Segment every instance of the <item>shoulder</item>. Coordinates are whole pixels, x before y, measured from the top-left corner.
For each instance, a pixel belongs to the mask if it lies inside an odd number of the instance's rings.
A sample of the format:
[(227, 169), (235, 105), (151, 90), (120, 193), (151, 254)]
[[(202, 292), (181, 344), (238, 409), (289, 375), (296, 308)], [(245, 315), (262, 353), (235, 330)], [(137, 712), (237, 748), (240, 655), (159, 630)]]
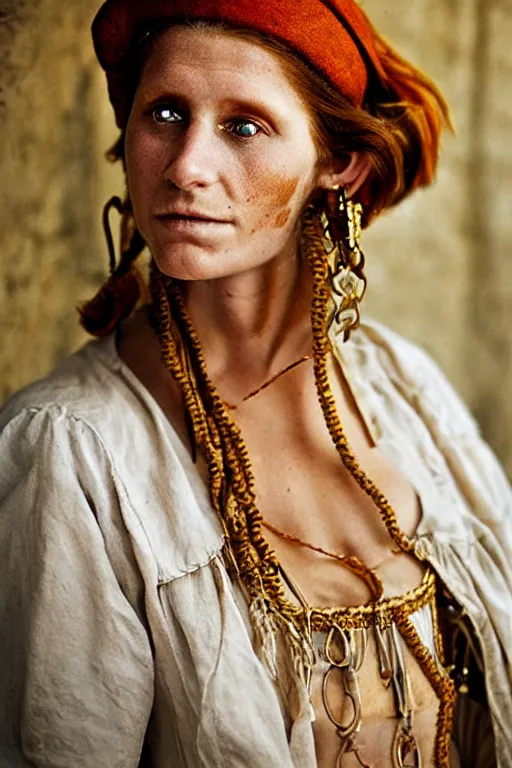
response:
[(475, 435), (479, 433), (478, 427), (468, 408), (438, 365), (423, 348), (378, 322), (374, 320), (366, 320), (353, 335), (349, 343), (352, 347), (350, 353), (357, 367), (364, 369), (364, 375), (374, 380), (385, 379), (392, 384), (398, 395), (410, 402), (416, 411), (426, 417), (428, 421), (433, 420), (440, 424), (447, 435)]
[(87, 485), (99, 475), (106, 481), (113, 472), (116, 477), (132, 472), (132, 461), (142, 460), (156, 442), (159, 429), (159, 415), (149, 396), (125, 367), (117, 355), (113, 336), (89, 343), (63, 361), (54, 371), (17, 392), (0, 409), (0, 484), (11, 486), (17, 476), (27, 478), (31, 472), (35, 483), (38, 475), (46, 483), (58, 481), (62, 485), (74, 478)]
[(209, 499), (208, 489), (188, 451), (154, 399), (119, 357), (113, 343), (105, 340), (87, 345), (65, 361), (51, 374), (14, 395), (0, 411), (0, 521), (8, 508), (15, 517), (22, 508), (32, 519), (57, 515), (72, 520), (81, 506), (92, 507), (107, 540), (117, 535), (114, 531), (126, 528), (149, 562), (157, 563), (159, 578), (170, 580), (210, 561), (222, 546), (223, 534)]
[(351, 344), (362, 354), (372, 358), (376, 361), (391, 375), (399, 376), (417, 381), (421, 381), (433, 374), (437, 377), (445, 378), (440, 369), (429, 354), (419, 345), (412, 342), (386, 326), (372, 319), (366, 319), (360, 326), (351, 338)]
[[(512, 540), (512, 494), (508, 480), (493, 452), (482, 438), (477, 424), (464, 403), (438, 366), (424, 350), (377, 322), (367, 320), (348, 341), (351, 370), (366, 378), (370, 387), (382, 395), (384, 406), (401, 415), (395, 429), (403, 429), (404, 423), (419, 438), (420, 431), (411, 424), (418, 420), (422, 423), (421, 454), (434, 471), (432, 476), (436, 483), (449, 479), (450, 485), (454, 480), (459, 492), (462, 507), (470, 509), (473, 522), (483, 536), (484, 529), (501, 530), (497, 540), (507, 543)], [(395, 411), (394, 406), (398, 401), (401, 407)]]
[(113, 337), (108, 337), (102, 340), (90, 342), (64, 360), (50, 373), (26, 386), (11, 396), (0, 409), (0, 432), (10, 422), (23, 413), (41, 411), (67, 413), (72, 416), (93, 422), (102, 416), (107, 409), (126, 396), (126, 388), (117, 370), (115, 349)]
[[(137, 445), (150, 443), (161, 428), (161, 415), (150, 395), (122, 361), (117, 353), (113, 335), (87, 344), (64, 360), (48, 375), (30, 384), (11, 396), (0, 409), (0, 433), (3, 449), (20, 439), (21, 432), (26, 431), (33, 441), (44, 439), (44, 433), (59, 433), (61, 438), (73, 439), (76, 446), (93, 438), (109, 456), (121, 458), (130, 451), (137, 450)], [(28, 449), (27, 440), (20, 441)], [(140, 440), (134, 439), (134, 435), (140, 436)]]

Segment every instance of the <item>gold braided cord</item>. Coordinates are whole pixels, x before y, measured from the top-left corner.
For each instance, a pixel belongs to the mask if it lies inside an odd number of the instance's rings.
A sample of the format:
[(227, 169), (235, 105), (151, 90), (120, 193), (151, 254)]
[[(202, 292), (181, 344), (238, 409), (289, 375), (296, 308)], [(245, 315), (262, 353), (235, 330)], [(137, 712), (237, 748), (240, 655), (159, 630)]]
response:
[(194, 434), (197, 441), (205, 451), (207, 458), (211, 458), (209, 454), (208, 426), (195, 389), (184, 365), (182, 345), (176, 335), (165, 285), (153, 261), (152, 263), (150, 285), (154, 305), (158, 306), (158, 326), (157, 331), (162, 357), (180, 389), (185, 409), (194, 425)]
[[(408, 618), (413, 611), (430, 601), (435, 605), (435, 576), (430, 572), (418, 589), (408, 595), (388, 600), (377, 600), (366, 606), (331, 609), (306, 608), (287, 599), (276, 556), (263, 534), (263, 519), (256, 503), (254, 475), (248, 451), (240, 431), (210, 379), (197, 333), (188, 314), (180, 283), (164, 275), (152, 263), (150, 281), (157, 332), (163, 361), (174, 378), (180, 391), (194, 441), (203, 453), (207, 462), (211, 502), (223, 526), (228, 550), (235, 564), (250, 604), (263, 604), (271, 617), (281, 623), (291, 649), (299, 636), (307, 636), (311, 629), (323, 631), (333, 626), (333, 620), (342, 628), (356, 628), (394, 620), (440, 700), (436, 744), (437, 766), (447, 766), (446, 757), (451, 727), (455, 689), (450, 680), (439, 672), (435, 661), (423, 645)], [(330, 346), (327, 331), (330, 298), (327, 260), (321, 240), (321, 229), (316, 213), (308, 209), (303, 220), (302, 249), (311, 267), (313, 278), (313, 297), (311, 311), (315, 381), (319, 400), (327, 427), (342, 462), (359, 486), (373, 501), (390, 536), (402, 551), (411, 552), (414, 546), (401, 529), (390, 503), (363, 471), (351, 450), (338, 417), (327, 371), (327, 357)], [(349, 557), (344, 565), (357, 573)], [(366, 573), (366, 566), (358, 561)]]
[[(441, 672), (434, 659), (422, 642), (415, 628), (408, 617), (398, 610), (394, 618), (398, 630), (404, 639), (423, 672), (435, 691), (440, 703), (437, 717), (435, 751), (435, 768), (450, 768), (450, 744), (454, 711), (457, 694), (454, 683), (448, 675)], [(435, 606), (432, 607), (435, 613)]]
[[(223, 524), (242, 580), (252, 598), (259, 596), (262, 588), (266, 591), (267, 582), (280, 587), (278, 576), (278, 563), (270, 547), (261, 534), (261, 516), (255, 505), (254, 482), (249, 456), (238, 428), (227, 412), (220, 396), (209, 379), (199, 340), (189, 317), (178, 285), (172, 279), (164, 277), (152, 264), (151, 275), (151, 288), (158, 320), (157, 330), (163, 359), (176, 381), (189, 414), (195, 439), (205, 454), (208, 466), (211, 501)], [(184, 341), (191, 353), (189, 366), (185, 364), (183, 356), (179, 354), (175, 340), (177, 330), (175, 320), (179, 326)], [(203, 398), (198, 397), (198, 389), (203, 391)]]
[(335, 446), (343, 463), (361, 488), (372, 500), (379, 511), (382, 519), (393, 541), (405, 552), (412, 552), (413, 544), (400, 529), (393, 509), (387, 499), (360, 467), (355, 456), (352, 452), (345, 435), (338, 415), (334, 398), (329, 382), (327, 367), (327, 358), (329, 346), (326, 330), (329, 306), (328, 258), (318, 258), (322, 251), (322, 233), (316, 212), (310, 209), (306, 213), (304, 219), (302, 242), (304, 255), (308, 259), (313, 276), (314, 285), (311, 315), (313, 334), (314, 367), (317, 390), (325, 421)]
[[(172, 326), (175, 319), (192, 354), (191, 368), (195, 367), (196, 385), (202, 386), (204, 391), (203, 400), (206, 404), (206, 420), (214, 424), (213, 432), (219, 435), (224, 452), (224, 464), (231, 481), (221, 494), (225, 499), (224, 505), (219, 503), (219, 494), (215, 493), (214, 507), (225, 522), (230, 541), (239, 550), (240, 558), (235, 557), (240, 574), (257, 576), (256, 581), (245, 585), (253, 595), (258, 595), (257, 583), (260, 579), (265, 592), (277, 602), (284, 616), (302, 626), (302, 609), (287, 601), (279, 575), (278, 562), (272, 549), (264, 537), (262, 529), (263, 519), (256, 506), (253, 471), (248, 452), (239, 429), (227, 411), (228, 406), (223, 402), (208, 376), (204, 358), (197, 335), (186, 309), (182, 294), (176, 282), (163, 276), (152, 266), (151, 282), (157, 285), (153, 293), (159, 308), (159, 327), (164, 340), (161, 347), (165, 362), (171, 354), (174, 359), (167, 364), (172, 373), (177, 361), (176, 345), (169, 342), (174, 336)], [(189, 402), (195, 410), (190, 413), (192, 424), (204, 424), (204, 418), (197, 419), (196, 407), (200, 402), (187, 385), (187, 377), (182, 360), (175, 378), (182, 392), (185, 407)], [(370, 570), (355, 557), (344, 559), (343, 564), (372, 587), (377, 600), (380, 595), (379, 584)], [(205, 430), (199, 429), (196, 438), (208, 457), (208, 445), (204, 443)], [(217, 481), (222, 473), (220, 466), (212, 467)], [(240, 508), (244, 514), (240, 517)]]
[(353, 606), (341, 608), (311, 608), (309, 614), (312, 630), (326, 633), (334, 624), (343, 630), (367, 629), (377, 625), (382, 628), (389, 627), (396, 619), (397, 615), (406, 618), (429, 604), (434, 605), (436, 590), (436, 576), (431, 570), (427, 570), (421, 584), (416, 588), (398, 597), (383, 598), (375, 603), (362, 606)]
[[(309, 261), (314, 283), (311, 315), (313, 334), (315, 375), (317, 390), (326, 424), (343, 463), (364, 492), (373, 500), (391, 537), (404, 552), (412, 552), (413, 544), (399, 527), (396, 515), (388, 500), (362, 470), (351, 450), (342, 428), (328, 379), (327, 362), (328, 340), (326, 332), (329, 308), (328, 269), (327, 257), (318, 258), (323, 251), (321, 244), (322, 231), (315, 211), (308, 210), (304, 218), (302, 242), (304, 255)], [(453, 681), (446, 675), (441, 673), (434, 659), (422, 642), (410, 620), (404, 605), (399, 604), (394, 611), (394, 621), (435, 692), (440, 702), (436, 730), (436, 768), (448, 768), (450, 764), (450, 742), (456, 693)], [(432, 602), (436, 626), (437, 622), (434, 594)], [(436, 644), (441, 645), (439, 633), (436, 633)]]

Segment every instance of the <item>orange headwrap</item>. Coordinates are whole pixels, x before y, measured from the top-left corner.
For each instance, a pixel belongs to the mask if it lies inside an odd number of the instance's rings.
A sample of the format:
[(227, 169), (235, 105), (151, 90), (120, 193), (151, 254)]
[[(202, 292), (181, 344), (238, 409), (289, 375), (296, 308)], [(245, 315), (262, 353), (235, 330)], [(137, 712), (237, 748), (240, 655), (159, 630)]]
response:
[(99, 61), (106, 72), (110, 98), (119, 128), (124, 128), (129, 116), (128, 74), (135, 46), (152, 26), (161, 22), (220, 21), (234, 27), (257, 30), (282, 42), (302, 56), (356, 106), (362, 106), (370, 79), (379, 84), (391, 102), (401, 102), (411, 108), (421, 151), (420, 163), (412, 187), (431, 183), (437, 162), (440, 134), (444, 126), (451, 126), (448, 108), (439, 90), (423, 73), (397, 54), (391, 46), (377, 34), (356, 0), (106, 0), (94, 19), (92, 30), (95, 48)]
[(114, 107), (118, 126), (123, 127), (126, 122), (126, 65), (132, 46), (150, 22), (162, 19), (188, 21), (198, 19), (224, 22), (234, 27), (254, 29), (280, 40), (309, 60), (342, 93), (356, 105), (362, 105), (368, 81), (368, 68), (372, 69), (384, 83), (387, 79), (375, 49), (372, 28), (363, 12), (354, 0), (228, 0), (107, 0), (98, 12), (92, 27), (95, 49), (99, 60), (107, 75), (110, 99)]
[[(402, 154), (402, 169), (389, 168), (389, 184), (383, 184), (384, 192), (377, 206), (373, 207), (375, 175), (370, 174), (357, 196), (366, 208), (366, 224), (373, 215), (403, 199), (414, 187), (431, 183), (436, 168), (440, 136), (444, 127), (451, 125), (448, 107), (437, 87), (424, 74), (403, 58), (374, 29), (356, 0), (106, 0), (94, 19), (92, 30), (96, 53), (107, 77), (110, 98), (119, 128), (124, 129), (128, 120), (141, 42), (161, 25), (199, 20), (225, 23), (228, 27), (254, 30), (282, 42), (304, 59), (355, 106), (372, 108), (386, 131), (386, 108), (391, 116), (388, 132)], [(120, 289), (119, 277), (125, 277), (124, 298), (134, 285), (125, 271), (115, 275), (114, 284), (105, 286), (97, 303), (90, 303), (83, 314), (84, 326), (97, 335), (110, 329), (112, 322), (117, 323), (125, 310), (133, 308), (133, 296), (116, 304)], [(134, 257), (140, 252), (143, 243), (138, 243)], [(118, 142), (114, 150), (122, 151), (122, 142)], [(399, 165), (401, 160), (394, 155), (394, 161)], [(405, 180), (405, 163), (409, 176)], [(393, 115), (401, 118), (393, 123)]]

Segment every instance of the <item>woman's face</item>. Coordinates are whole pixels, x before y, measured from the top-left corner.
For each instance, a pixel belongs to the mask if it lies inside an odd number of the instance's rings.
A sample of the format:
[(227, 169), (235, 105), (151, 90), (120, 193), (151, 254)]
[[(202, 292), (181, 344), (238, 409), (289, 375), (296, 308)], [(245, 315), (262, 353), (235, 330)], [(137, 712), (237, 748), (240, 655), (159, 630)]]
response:
[(287, 79), (277, 58), (256, 44), (224, 32), (215, 33), (174, 26), (159, 35), (144, 66), (127, 127), (125, 148), (128, 182), (136, 223), (162, 272), (183, 280), (202, 280), (224, 277), (252, 270), (275, 259), (294, 258), (297, 250), (297, 223), (305, 205), (322, 178), (307, 111)]

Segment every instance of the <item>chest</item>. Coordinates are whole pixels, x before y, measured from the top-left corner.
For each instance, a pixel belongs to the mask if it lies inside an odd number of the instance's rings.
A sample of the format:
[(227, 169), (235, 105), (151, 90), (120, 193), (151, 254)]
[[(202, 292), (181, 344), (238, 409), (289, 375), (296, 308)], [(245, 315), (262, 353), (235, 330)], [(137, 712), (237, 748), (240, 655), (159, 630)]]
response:
[[(381, 569), (385, 576), (385, 587), (389, 594), (398, 594), (413, 588), (421, 581), (423, 570), (412, 558), (394, 555), (397, 548), (383, 522), (378, 509), (343, 464), (326, 424), (316, 393), (312, 371), (303, 368), (301, 372), (285, 381), (278, 381), (266, 392), (246, 402), (233, 413), (247, 445), (253, 468), (258, 507), (269, 526), (264, 533), (284, 568), (296, 579), (309, 603), (320, 606), (357, 604), (369, 600), (368, 591), (359, 578), (320, 551), (355, 556), (372, 569)], [(421, 516), (420, 504), (415, 490), (399, 470), (383, 457), (375, 445), (348, 387), (333, 369), (331, 379), (342, 428), (358, 465), (386, 497), (395, 511), (400, 528), (409, 536), (413, 535)], [(300, 546), (299, 541), (313, 545), (316, 549)], [(275, 531), (287, 534), (284, 538)]]

